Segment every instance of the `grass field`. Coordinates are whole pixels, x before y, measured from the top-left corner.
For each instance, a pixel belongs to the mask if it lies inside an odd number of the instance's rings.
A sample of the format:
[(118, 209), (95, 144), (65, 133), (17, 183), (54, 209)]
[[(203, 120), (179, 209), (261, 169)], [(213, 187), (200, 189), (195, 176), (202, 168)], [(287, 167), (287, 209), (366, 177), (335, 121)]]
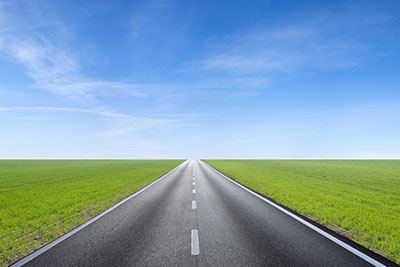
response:
[(67, 232), (98, 214), (122, 199), (152, 182), (178, 165), (183, 161), (176, 160), (50, 160), (0, 160), (0, 267), (9, 264)]
[(212, 166), (241, 183), (312, 219), (317, 221), (326, 226), (387, 257), (400, 264), (400, 160), (390, 160), (238, 160), (205, 160)]

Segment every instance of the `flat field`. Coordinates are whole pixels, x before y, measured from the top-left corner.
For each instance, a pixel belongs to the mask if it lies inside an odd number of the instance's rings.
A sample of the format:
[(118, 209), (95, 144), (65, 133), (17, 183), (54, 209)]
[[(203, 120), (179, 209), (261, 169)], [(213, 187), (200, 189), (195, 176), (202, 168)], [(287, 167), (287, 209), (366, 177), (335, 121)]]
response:
[(268, 197), (342, 234), (400, 264), (400, 160), (206, 160), (210, 165), (239, 182)]
[(0, 267), (9, 264), (26, 255), (74, 228), (100, 213), (119, 201), (149, 184), (181, 163), (181, 160), (0, 160)]

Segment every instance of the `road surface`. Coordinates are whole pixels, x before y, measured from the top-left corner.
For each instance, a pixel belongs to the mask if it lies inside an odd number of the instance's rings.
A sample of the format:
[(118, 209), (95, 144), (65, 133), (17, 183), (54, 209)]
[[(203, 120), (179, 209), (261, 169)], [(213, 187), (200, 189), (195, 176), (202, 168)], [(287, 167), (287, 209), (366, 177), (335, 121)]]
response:
[(167, 176), (105, 215), (36, 257), (31, 257), (25, 266), (238, 266), (371, 266), (366, 261), (340, 246), (252, 194), (221, 176), (202, 161), (190, 160), (182, 164)]

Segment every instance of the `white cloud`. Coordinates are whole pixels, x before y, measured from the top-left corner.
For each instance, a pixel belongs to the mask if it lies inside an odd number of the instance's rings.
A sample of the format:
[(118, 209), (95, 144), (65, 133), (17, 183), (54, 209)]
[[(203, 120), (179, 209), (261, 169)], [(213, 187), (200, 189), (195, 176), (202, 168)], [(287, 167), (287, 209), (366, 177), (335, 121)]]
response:
[(172, 126), (177, 124), (177, 120), (169, 118), (138, 117), (127, 114), (115, 112), (109, 109), (100, 107), (88, 109), (80, 108), (57, 107), (49, 106), (15, 106), (13, 107), (0, 107), (0, 112), (32, 111), (33, 112), (63, 112), (84, 113), (95, 116), (98, 116), (103, 118), (112, 120), (112, 122), (120, 125), (125, 124), (130, 125), (128, 128), (132, 130), (136, 130), (148, 128), (159, 128)]
[(272, 75), (282, 73), (291, 73), (343, 68), (355, 65), (358, 61), (357, 57), (353, 52), (360, 52), (362, 45), (356, 42), (330, 37), (326, 37), (319, 31), (310, 27), (295, 26), (272, 29), (257, 30), (252, 32), (235, 35), (223, 38), (222, 43), (215, 44), (209, 55), (191, 64), (201, 70), (227, 72), (231, 72), (237, 75), (262, 74)]
[[(259, 25), (249, 29), (223, 36), (211, 38), (204, 43), (208, 49), (196, 59), (186, 64), (183, 69), (187, 71), (200, 70), (212, 73), (227, 74), (233, 76), (263, 75), (275, 80), (279, 79), (276, 74), (307, 74), (353, 67), (379, 56), (382, 52), (382, 48), (393, 42), (393, 36), (389, 30), (397, 20), (395, 12), (388, 12), (389, 3), (382, 4), (378, 1), (354, 1), (350, 2), (338, 3), (341, 8), (341, 13), (336, 12), (328, 7), (324, 8), (305, 10), (303, 14), (295, 16), (295, 21), (288, 25), (287, 20), (277, 26)], [(393, 11), (397, 4), (393, 3)]]
[(98, 102), (95, 96), (104, 95), (124, 94), (135, 97), (142, 97), (147, 94), (142, 90), (140, 85), (124, 82), (120, 82), (96, 80), (86, 77), (80, 71), (80, 67), (76, 58), (71, 54), (65, 51), (58, 49), (45, 40), (41, 42), (25, 39), (10, 37), (7, 47), (0, 48), (9, 56), (17, 61), (24, 66), (28, 73), (35, 83), (35, 87), (46, 90), (59, 95), (64, 96), (81, 103), (94, 103)]
[(121, 94), (136, 97), (142, 97), (147, 94), (141, 89), (141, 85), (135, 84), (128, 82), (99, 80), (88, 77), (82, 72), (79, 60), (74, 53), (70, 52), (65, 48), (59, 48), (49, 39), (47, 35), (37, 32), (35, 28), (42, 28), (46, 26), (53, 27), (57, 35), (64, 34), (69, 35), (68, 30), (56, 21), (50, 20), (46, 15), (45, 19), (40, 18), (39, 23), (32, 19), (39, 15), (30, 13), (38, 13), (37, 6), (26, 4), (25, 8), (28, 14), (27, 17), (31, 19), (27, 19), (19, 14), (8, 14), (17, 8), (11, 4), (0, 4), (0, 52), (9, 59), (17, 62), (23, 66), (34, 82), (34, 86), (40, 89), (44, 89), (52, 93), (67, 97), (75, 101), (82, 103), (96, 104), (98, 101), (97, 96), (102, 95), (108, 95)]
[(108, 123), (102, 125), (102, 130), (92, 132), (92, 134), (101, 137), (113, 137), (130, 136), (132, 133), (148, 129), (167, 130), (178, 127), (195, 128), (203, 127), (205, 125), (197, 124), (192, 122), (193, 117), (204, 116), (212, 116), (215, 114), (207, 113), (184, 113), (164, 114), (161, 116), (134, 116), (129, 114), (117, 112), (104, 107), (86, 108), (75, 108), (51, 106), (13, 106), (9, 107), (0, 107), (0, 111), (5, 113), (10, 112), (14, 113), (21, 112), (24, 114), (35, 112), (43, 112), (48, 114), (63, 113), (78, 113), (96, 117)]

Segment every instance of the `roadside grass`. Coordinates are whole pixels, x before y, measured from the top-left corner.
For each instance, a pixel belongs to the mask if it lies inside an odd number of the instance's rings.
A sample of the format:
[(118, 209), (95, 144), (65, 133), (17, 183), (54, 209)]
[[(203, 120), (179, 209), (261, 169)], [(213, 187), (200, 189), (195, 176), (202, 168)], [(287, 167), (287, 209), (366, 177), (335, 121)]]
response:
[(400, 160), (204, 160), (209, 164), (237, 181), (314, 220), (380, 254), (400, 264)]
[(0, 160), (0, 267), (10, 264), (64, 234), (105, 210), (129, 195), (149, 184), (181, 163), (183, 160)]

